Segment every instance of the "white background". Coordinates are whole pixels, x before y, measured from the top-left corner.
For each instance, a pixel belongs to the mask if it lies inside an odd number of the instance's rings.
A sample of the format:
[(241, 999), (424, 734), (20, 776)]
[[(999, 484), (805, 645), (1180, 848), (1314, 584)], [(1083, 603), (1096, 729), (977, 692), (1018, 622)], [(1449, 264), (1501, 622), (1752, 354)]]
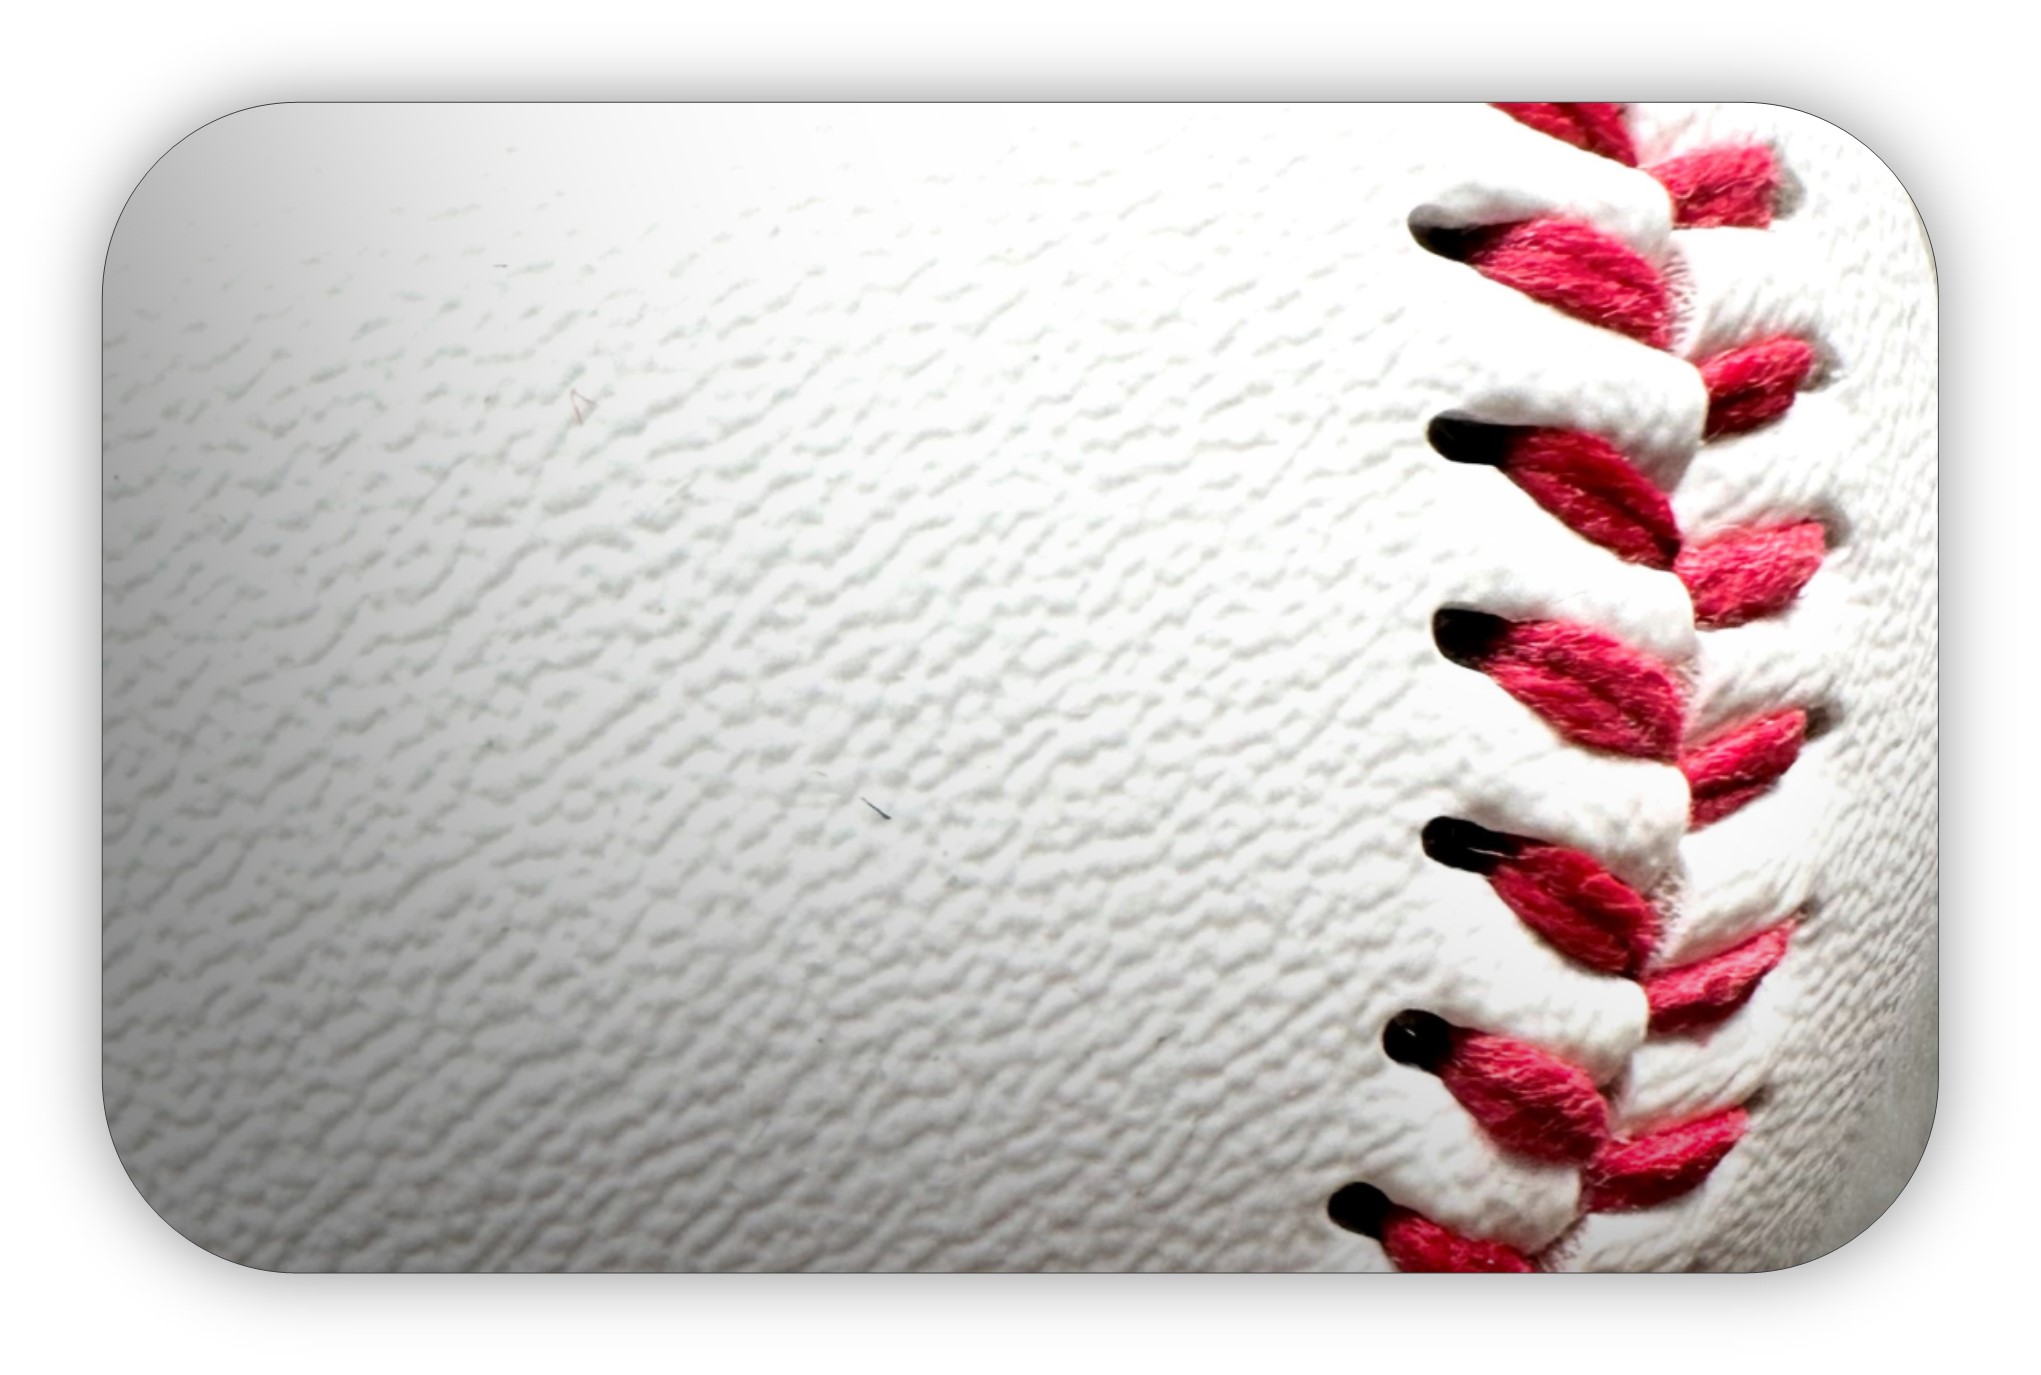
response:
[[(678, 6), (354, 3), (287, 15), (248, 4), (52, 8), (10, 25), (0, 90), (9, 107), (6, 211), (10, 490), (0, 514), (10, 664), (0, 676), (9, 940), (0, 1005), (11, 1053), (0, 1162), (8, 1198), (0, 1257), (10, 1350), (31, 1369), (527, 1369), (685, 1367), (1270, 1369), (1317, 1357), (1352, 1369), (1562, 1368), (1902, 1368), (2025, 1349), (2028, 1236), (2035, 1225), (2032, 1033), (2025, 1026), (2041, 913), (2023, 877), (2035, 847), (2034, 736), (2024, 524), (2035, 506), (2033, 142), (2024, 42), (1977, 6), (1940, 5), (1894, 21), (1863, 5), (1398, 6), (1390, 17), (1357, 5), (1027, 4), (974, 23), (961, 5), (893, 5), (834, 15), (823, 5)], [(1933, 239), (1942, 281), (1946, 673), (1943, 1095), (1934, 1140), (1914, 1182), (1876, 1227), (1832, 1256), (1774, 1277), (1587, 1278), (1514, 1284), (1338, 1278), (351, 1278), (264, 1276), (209, 1257), (165, 1228), (126, 1182), (101, 1121), (97, 1090), (98, 724), (97, 285), (107, 238), (125, 196), (160, 152), (207, 119), (262, 100), (360, 98), (987, 97), (1465, 98), (1573, 94), (1780, 101), (1840, 123), (1885, 158), (1916, 197)]]

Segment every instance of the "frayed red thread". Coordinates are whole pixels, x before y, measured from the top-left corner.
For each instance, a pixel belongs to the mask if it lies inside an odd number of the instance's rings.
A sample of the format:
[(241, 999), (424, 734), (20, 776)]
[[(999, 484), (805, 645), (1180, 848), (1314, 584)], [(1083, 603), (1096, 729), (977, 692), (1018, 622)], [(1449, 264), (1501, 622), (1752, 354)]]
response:
[(1511, 622), (1479, 613), (1448, 610), (1435, 615), (1435, 634), (1443, 651), (1463, 665), (1484, 672), (1570, 742), (1589, 748), (1668, 762), (1675, 758), (1682, 730), (1683, 698), (1679, 681), (1665, 664), (1594, 628), (1564, 621)]
[[(1479, 612), (1439, 611), (1433, 633), (1446, 656), (1488, 675), (1575, 745), (1677, 763), (1690, 785), (1690, 830), (1720, 821), (1773, 787), (1798, 758), (1808, 723), (1802, 710), (1777, 711), (1682, 752), (1683, 686), (1669, 667), (1586, 625), (1508, 621)], [(1743, 1137), (1749, 1117), (1741, 1106), (1629, 1140), (1610, 1138), (1607, 1105), (1586, 1072), (1531, 1044), (1452, 1027), (1430, 1013), (1404, 1012), (1384, 1035), (1393, 1059), (1432, 1070), (1499, 1147), (1535, 1159), (1580, 1165), (1584, 1213), (1655, 1208), (1698, 1187)], [(1731, 532), (1686, 549), (1665, 497), (1607, 442), (1582, 432), (1526, 428), (1459, 453), (1433, 436), (1447, 458), (1495, 465), (1568, 528), (1628, 561), (1675, 572), (1690, 592), (1697, 628), (1720, 629), (1778, 613), (1799, 595), (1826, 554), (1826, 533), (1815, 521)], [(1587, 855), (1443, 817), (1425, 828), (1425, 849), (1437, 860), (1483, 874), (1520, 921), (1563, 954), (1587, 968), (1637, 978), (1660, 934), (1659, 915), (1648, 902)], [(1643, 255), (1589, 225), (1553, 217), (1440, 236), (1426, 242), (1538, 302), (1663, 350), (1672, 344), (1674, 299), (1670, 283)], [(1782, 180), (1772, 151), (1754, 144), (1712, 147), (1664, 160), (1646, 170), (1665, 188), (1678, 227), (1769, 227)], [(1788, 920), (1710, 958), (1642, 977), (1652, 1036), (1708, 1028), (1737, 1011), (1785, 955), (1795, 927)], [(1709, 400), (1703, 436), (1711, 440), (1761, 427), (1787, 412), (1817, 366), (1813, 346), (1784, 335), (1740, 346), (1697, 363)], [(1464, 1237), (1377, 1197), (1385, 1249), (1402, 1270), (1535, 1269), (1532, 1257)], [(1633, 167), (1637, 157), (1617, 104), (1501, 103), (1496, 106), (1528, 127)]]
[(1466, 261), (1489, 278), (1584, 321), (1617, 331), (1659, 349), (1670, 346), (1673, 316), (1671, 294), (1663, 277), (1651, 263), (1619, 240), (1587, 224), (1558, 218), (1539, 218), (1477, 232), (1470, 238)]
[(1755, 429), (1787, 411), (1813, 370), (1816, 359), (1814, 347), (1802, 339), (1782, 336), (1732, 348), (1698, 364), (1710, 400), (1703, 434), (1709, 439)]
[(1621, 104), (1601, 102), (1496, 102), (1493, 106), (1531, 128), (1582, 149), (1611, 159), (1627, 166), (1636, 165), (1634, 148), (1624, 121), (1624, 108)]
[(1499, 863), (1489, 879), (1495, 892), (1518, 918), (1562, 954), (1591, 969), (1610, 974), (1635, 975), (1660, 937), (1660, 917), (1650, 903), (1583, 852), (1531, 842), (1516, 854)]
[(1583, 1173), (1582, 1208), (1588, 1212), (1628, 1211), (1658, 1206), (1691, 1191), (1703, 1182), (1745, 1133), (1748, 1119), (1744, 1108), (1733, 1107), (1707, 1117), (1630, 1140), (1610, 1141)]
[(1639, 893), (1607, 871), (1590, 854), (1491, 830), (1463, 819), (1441, 817), (1426, 824), (1420, 836), (1425, 853), (1436, 862), (1487, 877), (1496, 893), (1524, 924), (1568, 958), (1603, 973), (1635, 975), (1657, 942), (1661, 921), (1655, 908)]
[(1639, 757), (1666, 760), (1673, 758), (1680, 732), (1683, 707), (1679, 684), (1666, 665), (1589, 626), (1562, 622), (1513, 623), (1480, 667), (1505, 689), (1568, 739), (1583, 746)]
[(1684, 752), (1678, 763), (1690, 787), (1690, 830), (1698, 830), (1728, 816), (1770, 790), (1797, 759), (1806, 737), (1807, 713), (1798, 709), (1788, 709), (1747, 723)]
[(1409, 1273), (1533, 1273), (1537, 1267), (1526, 1255), (1503, 1243), (1466, 1237), (1405, 1208), (1391, 1207), (1382, 1222), (1380, 1240), (1386, 1253), (1399, 1270)]
[(1450, 1052), (1435, 1070), (1444, 1085), (1500, 1148), (1529, 1157), (1559, 1163), (1580, 1163), (1593, 1158), (1607, 1140), (1607, 1107), (1592, 1080), (1583, 1070), (1529, 1043), (1490, 1034), (1455, 1029)]
[(1681, 548), (1679, 532), (1667, 497), (1605, 439), (1581, 431), (1528, 428), (1511, 437), (1502, 470), (1545, 509), (1577, 533), (1626, 560), (1659, 569), (1672, 568)]
[(1819, 522), (1807, 521), (1783, 526), (1733, 531), (1682, 550), (1674, 569), (1691, 594), (1697, 628), (1710, 629), (1733, 627), (1778, 613), (1791, 604), (1821, 565), (1826, 553), (1826, 533)]
[(1769, 929), (1727, 952), (1647, 978), (1644, 987), (1650, 1011), (1649, 1030), (1655, 1035), (1699, 1029), (1720, 1021), (1743, 1006), (1766, 975), (1783, 959), (1795, 924), (1789, 921)]
[[(1752, 144), (1734, 144), (1706, 148), (1667, 159), (1645, 169), (1670, 193), (1676, 225), (1683, 227), (1769, 227), (1780, 183), (1776, 160), (1768, 147)], [(1495, 102), (1494, 107), (1539, 132), (1629, 167), (1638, 163), (1621, 104), (1597, 102)]]
[(1470, 1238), (1393, 1202), (1378, 1188), (1358, 1181), (1338, 1188), (1327, 1202), (1328, 1217), (1337, 1227), (1376, 1239), (1399, 1269), (1409, 1272), (1464, 1273), (1496, 1272), (1527, 1273), (1536, 1269), (1535, 1262), (1507, 1244)]
[(1760, 145), (1727, 145), (1702, 149), (1652, 165), (1646, 170), (1667, 189), (1674, 207), (1674, 224), (1683, 227), (1769, 227), (1779, 188), (1778, 166), (1770, 150)]

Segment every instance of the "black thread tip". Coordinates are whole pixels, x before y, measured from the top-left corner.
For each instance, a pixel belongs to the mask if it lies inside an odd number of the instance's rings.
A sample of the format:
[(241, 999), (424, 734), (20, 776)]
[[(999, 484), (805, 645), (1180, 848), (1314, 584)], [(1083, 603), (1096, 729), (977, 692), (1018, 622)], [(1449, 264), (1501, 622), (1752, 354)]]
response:
[(1334, 1224), (1347, 1231), (1378, 1239), (1391, 1204), (1386, 1195), (1375, 1187), (1360, 1183), (1350, 1183), (1335, 1191), (1327, 1202), (1327, 1215)]
[(1382, 1042), (1385, 1053), (1395, 1062), (1431, 1072), (1435, 1071), (1450, 1055), (1452, 1048), (1452, 1028), (1445, 1020), (1431, 1013), (1407, 1009), (1393, 1017), (1384, 1028)]
[(1494, 237), (1495, 229), (1491, 226), (1451, 226), (1433, 223), (1422, 223), (1413, 219), (1409, 224), (1410, 233), (1419, 246), (1429, 252), (1456, 262), (1466, 262)]
[(1432, 419), (1427, 429), (1427, 441), (1441, 456), (1452, 462), (1500, 468), (1507, 466), (1515, 428), (1447, 415)]
[(1449, 608), (1434, 613), (1433, 634), (1436, 645), (1445, 657), (1463, 667), (1478, 669), (1496, 649), (1509, 628), (1510, 623), (1502, 618), (1478, 611)]
[(1515, 856), (1523, 847), (1516, 837), (1489, 830), (1474, 823), (1457, 818), (1439, 817), (1426, 824), (1421, 834), (1421, 843), (1428, 857), (1446, 866), (1486, 876), (1492, 874), (1502, 862)]

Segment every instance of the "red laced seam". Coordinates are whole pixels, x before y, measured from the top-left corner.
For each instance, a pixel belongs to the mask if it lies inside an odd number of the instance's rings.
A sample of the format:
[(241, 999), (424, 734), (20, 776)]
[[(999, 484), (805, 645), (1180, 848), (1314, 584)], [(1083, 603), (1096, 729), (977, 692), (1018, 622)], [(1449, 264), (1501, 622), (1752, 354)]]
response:
[[(1595, 628), (1556, 621), (1509, 621), (1477, 611), (1447, 608), (1435, 616), (1434, 639), (1451, 661), (1486, 674), (1573, 746), (1676, 765), (1690, 784), (1690, 831), (1719, 822), (1770, 790), (1798, 758), (1809, 724), (1804, 710), (1784, 708), (1697, 742), (1687, 740), (1683, 682), (1671, 667)], [(1740, 1140), (1749, 1119), (1740, 1105), (1631, 1137), (1615, 1135), (1603, 1094), (1587, 1072), (1534, 1044), (1406, 1011), (1384, 1033), (1390, 1057), (1433, 1073), (1500, 1150), (1528, 1159), (1579, 1167), (1582, 1213), (1656, 1208), (1697, 1188)], [(1813, 520), (1740, 528), (1686, 544), (1664, 494), (1606, 438), (1575, 431), (1438, 421), (1431, 440), (1448, 458), (1494, 466), (1574, 532), (1628, 561), (1675, 573), (1690, 592), (1697, 629), (1718, 630), (1777, 615), (1795, 601), (1827, 553), (1824, 528)], [(1648, 969), (1664, 925), (1655, 905), (1586, 853), (1444, 817), (1424, 828), (1423, 847), (1434, 860), (1481, 875), (1516, 918), (1566, 958), (1596, 972), (1638, 980), (1647, 998), (1649, 1037), (1702, 1034), (1741, 1008), (1786, 953), (1795, 922), (1786, 919), (1731, 948), (1671, 969)], [(1657, 348), (1670, 347), (1675, 305), (1670, 284), (1649, 260), (1595, 227), (1555, 216), (1460, 234), (1454, 257), (1532, 299)], [(1678, 226), (1768, 227), (1781, 180), (1769, 148), (1740, 144), (1689, 153), (1645, 168), (1667, 190)], [(1770, 424), (1788, 411), (1815, 368), (1815, 348), (1800, 338), (1757, 338), (1697, 363), (1710, 400), (1703, 435), (1708, 442)], [(1328, 1208), (1338, 1224), (1377, 1237), (1399, 1270), (1518, 1271), (1538, 1269), (1538, 1256), (1458, 1233), (1356, 1183), (1338, 1192)], [(1639, 164), (1619, 105), (1520, 103), (1497, 107), (1531, 128), (1628, 166)]]

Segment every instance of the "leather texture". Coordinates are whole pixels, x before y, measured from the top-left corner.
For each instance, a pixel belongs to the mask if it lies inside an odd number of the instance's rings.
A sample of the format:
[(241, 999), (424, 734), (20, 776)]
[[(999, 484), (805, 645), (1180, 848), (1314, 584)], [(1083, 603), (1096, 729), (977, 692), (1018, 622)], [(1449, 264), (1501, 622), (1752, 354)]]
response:
[[(144, 179), (114, 233), (106, 280), (104, 516), (104, 1086), (111, 1134), (138, 1188), (173, 1228), (226, 1258), (273, 1269), (1381, 1269), (1380, 1247), (1327, 1221), (1325, 1199), (1357, 1178), (1451, 1226), (1589, 1269), (1767, 1269), (1815, 1257), (1863, 1229), (1903, 1187), (1933, 1115), (1936, 920), (1935, 301), (1931, 264), (1907, 195), (1873, 154), (1822, 120), (1767, 106), (1636, 111), (1647, 155), (1741, 134), (1776, 144), (1798, 202), (1773, 230), (1673, 230), (1657, 184), (1478, 107), (296, 106), (246, 110), (195, 132)], [(1588, 621), (1690, 669), (1704, 721), (1813, 701), (1830, 723), (1775, 794), (1692, 838), (1676, 769), (1572, 749), (1486, 678), (1440, 656), (1429, 622), (1441, 606)], [(1797, 608), (1777, 621), (1697, 635), (1682, 588), (1581, 541), (1495, 473), (1442, 461), (1424, 431), (1446, 413), (1597, 429), (1650, 465), (1690, 532), (1815, 511), (1843, 536)], [(1502, 1156), (1433, 1079), (1382, 1054), (1381, 1026), (1407, 1007), (1535, 1041), (1591, 1069), (1634, 1123), (1757, 1097), (1751, 1133), (1700, 1192), (1673, 1206), (1575, 1226), (1577, 1173)], [(1641, 991), (1568, 964), (1517, 925), (1480, 879), (1427, 861), (1418, 831), (1442, 814), (1585, 849), (1672, 903), (1674, 949), (1705, 952), (1802, 908), (1802, 935), (1753, 1003), (1711, 1037), (1645, 1044)], [(1779, 426), (1701, 447), (1702, 387), (1687, 362), (1567, 319), (1418, 246), (1411, 224), (1479, 224), (1557, 209), (1616, 231), (1683, 281), (1683, 355), (1790, 326), (1822, 346), (1826, 375)]]

